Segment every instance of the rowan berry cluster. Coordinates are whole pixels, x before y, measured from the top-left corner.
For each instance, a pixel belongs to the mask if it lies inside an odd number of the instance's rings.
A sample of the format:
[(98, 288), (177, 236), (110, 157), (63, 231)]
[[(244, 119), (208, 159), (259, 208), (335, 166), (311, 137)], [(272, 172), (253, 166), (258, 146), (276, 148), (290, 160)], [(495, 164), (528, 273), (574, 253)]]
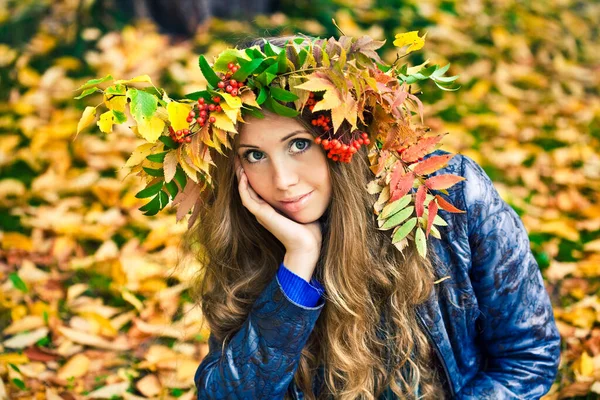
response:
[(334, 161), (339, 161), (347, 163), (351, 162), (352, 156), (359, 150), (361, 146), (370, 144), (370, 140), (367, 133), (363, 132), (363, 133), (358, 132), (359, 134), (358, 139), (354, 138), (347, 144), (338, 139), (323, 139), (320, 137), (315, 138), (315, 143), (322, 146), (327, 152), (327, 157), (332, 159)]
[(227, 65), (229, 70), (225, 75), (224, 79), (217, 84), (218, 88), (225, 89), (225, 91), (233, 96), (238, 96), (240, 88), (243, 86), (243, 82), (239, 82), (234, 79), (230, 79), (233, 74), (234, 74), (240, 67), (231, 62)]

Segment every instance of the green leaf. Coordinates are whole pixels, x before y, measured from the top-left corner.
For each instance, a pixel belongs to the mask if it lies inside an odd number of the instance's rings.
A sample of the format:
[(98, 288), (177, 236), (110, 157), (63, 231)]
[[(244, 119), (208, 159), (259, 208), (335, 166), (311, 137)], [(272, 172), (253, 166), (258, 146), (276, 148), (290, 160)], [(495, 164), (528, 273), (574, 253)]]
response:
[(256, 118), (263, 119), (265, 118), (265, 116), (260, 110), (253, 107), (249, 107), (244, 109), (245, 114), (251, 115), (252, 116)]
[(152, 216), (156, 214), (166, 206), (169, 202), (169, 197), (167, 193), (161, 190), (154, 198), (149, 204), (152, 203), (148, 210), (141, 210), (143, 211), (148, 211), (143, 214), (146, 216)]
[(412, 198), (412, 194), (409, 193), (401, 198), (385, 206), (382, 211), (378, 219), (386, 219), (398, 212), (407, 206)]
[(278, 68), (277, 73), (285, 73), (288, 69), (286, 52), (285, 51), (281, 51), (278, 56), (277, 61)]
[(112, 110), (113, 114), (115, 118), (115, 122), (119, 123), (119, 124), (123, 123), (127, 121), (127, 117), (125, 113), (116, 110)]
[(416, 246), (418, 251), (422, 258), (426, 258), (427, 249), (425, 233), (421, 227), (418, 227), (416, 232), (415, 239)]
[(178, 145), (173, 139), (168, 136), (163, 135), (159, 137), (159, 140), (164, 144), (166, 148), (172, 149), (176, 149), (178, 146)]
[(138, 90), (134, 88), (130, 88), (127, 92), (127, 98), (131, 100), (130, 109), (131, 113), (138, 124), (149, 119), (156, 112), (158, 100), (156, 96), (141, 90)]
[(208, 101), (212, 101), (211, 99), (211, 95), (208, 90), (203, 90), (201, 91), (193, 92), (186, 95), (185, 94), (185, 98), (196, 101), (200, 98), (204, 98), (208, 103)]
[(218, 84), (221, 80), (216, 74), (210, 66), (203, 55), (200, 55), (199, 60), (199, 65), (202, 73), (205, 78), (210, 85), (214, 88), (216, 88)]
[(177, 164), (175, 176), (174, 175), (175, 182), (176, 180), (179, 185), (181, 190), (183, 191), (186, 185), (187, 181), (187, 176), (179, 164), (178, 166)]
[(152, 185), (147, 187), (136, 194), (135, 197), (138, 198), (142, 199), (143, 198), (147, 198), (152, 196), (159, 192), (162, 188), (164, 181), (162, 180)]
[(165, 184), (165, 186), (167, 190), (173, 199), (178, 193), (178, 187), (175, 181), (173, 180), (171, 180), (171, 181)]
[(156, 169), (146, 167), (142, 167), (145, 172), (149, 175), (155, 177), (159, 177), (164, 176), (164, 171), (162, 168)]
[(289, 107), (282, 105), (275, 100), (270, 97), (269, 96), (265, 102), (265, 105), (274, 112), (280, 115), (287, 117), (295, 117), (300, 114), (298, 111)]
[(277, 56), (281, 53), (282, 49), (282, 48), (279, 47), (270, 43), (271, 42), (266, 42), (264, 46), (264, 50), (265, 54), (269, 57), (273, 57)]
[(98, 91), (98, 88), (93, 87), (95, 88), (90, 88), (85, 90), (82, 94), (74, 98), (74, 99), (78, 100), (83, 98)]
[(267, 97), (267, 92), (265, 88), (266, 87), (261, 87), (259, 93), (259, 94), (256, 100), (259, 105), (264, 103)]
[(106, 81), (114, 79), (113, 78), (110, 74), (102, 78), (88, 80), (84, 85), (80, 86), (77, 90), (81, 90), (89, 88), (89, 87), (97, 85)]
[(166, 155), (169, 151), (167, 151), (163, 152), (154, 154), (151, 154), (146, 157), (147, 159), (153, 162), (162, 163), (164, 162), (164, 159)]
[(236, 73), (232, 75), (232, 78), (240, 82), (246, 80), (248, 76), (254, 72), (258, 68), (259, 68), (263, 61), (263, 59), (254, 59), (249, 62), (245, 62), (244, 60), (240, 60), (240, 69)]
[(417, 221), (417, 217), (413, 217), (413, 218), (408, 219), (402, 226), (397, 229), (392, 238), (392, 243), (396, 243), (401, 241), (403, 239), (413, 230), (416, 225)]
[(23, 292), (23, 293), (27, 293), (28, 292), (28, 288), (24, 281), (21, 279), (17, 273), (13, 272), (9, 274), (9, 278), (15, 288)]
[[(229, 70), (227, 66), (229, 62), (237, 63), (239, 59), (246, 59), (246, 55), (247, 53), (241, 50), (237, 49), (230, 48), (223, 51), (218, 55), (215, 61), (213, 66), (213, 70), (219, 72), (228, 72)], [(260, 58), (260, 53), (259, 56), (251, 57), (252, 58)], [(216, 85), (213, 86), (216, 87)]]
[(388, 219), (386, 221), (381, 228), (383, 230), (389, 229), (401, 223), (409, 217), (412, 213), (414, 209), (414, 206), (410, 206), (393, 215)]
[(271, 87), (270, 90), (271, 96), (275, 99), (285, 102), (291, 102), (299, 99), (299, 97), (293, 93), (289, 91), (276, 87)]
[(108, 95), (123, 95), (125, 92), (126, 87), (122, 84), (116, 84), (118, 85), (110, 86), (105, 90), (105, 94)]
[(13, 378), (12, 380), (13, 384), (19, 388), (19, 389), (24, 390), (26, 389), (26, 385), (25, 384), (22, 380), (17, 378)]
[(21, 372), (19, 368), (14, 364), (12, 363), (8, 363), (9, 366), (15, 371), (19, 373)]

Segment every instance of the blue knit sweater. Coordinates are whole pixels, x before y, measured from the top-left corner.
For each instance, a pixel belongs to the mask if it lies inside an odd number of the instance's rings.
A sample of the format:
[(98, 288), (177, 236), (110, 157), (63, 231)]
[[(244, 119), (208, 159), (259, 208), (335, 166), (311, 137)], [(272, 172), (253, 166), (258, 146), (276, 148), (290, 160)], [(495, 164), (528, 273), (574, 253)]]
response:
[(324, 287), (313, 277), (310, 282), (308, 282), (285, 267), (283, 263), (281, 263), (277, 273), (277, 278), (286, 296), (294, 302), (303, 306), (314, 307), (322, 298), (324, 291)]

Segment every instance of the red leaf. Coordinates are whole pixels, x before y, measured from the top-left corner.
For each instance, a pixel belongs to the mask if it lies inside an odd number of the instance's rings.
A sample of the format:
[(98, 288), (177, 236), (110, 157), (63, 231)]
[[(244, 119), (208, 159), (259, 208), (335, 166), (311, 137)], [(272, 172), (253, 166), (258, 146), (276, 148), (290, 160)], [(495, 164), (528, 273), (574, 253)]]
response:
[(437, 203), (433, 199), (428, 205), (428, 217), (426, 233), (427, 238), (429, 234), (435, 217), (437, 215), (438, 207)]
[(455, 154), (449, 154), (447, 155), (431, 156), (431, 157), (418, 163), (413, 170), (417, 175), (427, 175), (432, 173), (444, 167), (448, 164), (449, 160), (455, 156)]
[(429, 178), (425, 181), (425, 185), (432, 190), (441, 190), (446, 189), (461, 181), (467, 179), (458, 175), (448, 174), (443, 174)]
[(401, 158), (404, 162), (410, 163), (414, 162), (425, 155), (433, 151), (434, 146), (443, 138), (443, 135), (436, 136), (425, 138), (420, 139), (417, 144), (413, 145), (408, 148), (402, 153)]
[(404, 196), (409, 192), (412, 187), (413, 183), (415, 177), (412, 171), (407, 174), (402, 176), (395, 186), (390, 186), (391, 197), (388, 203), (392, 202), (399, 199)]
[(439, 195), (436, 195), (435, 197), (440, 208), (452, 213), (465, 213), (466, 211), (458, 209), (455, 207), (450, 203), (444, 199)]
[(426, 188), (424, 185), (420, 185), (418, 189), (416, 195), (415, 204), (415, 208), (417, 217), (421, 217), (423, 215), (424, 209), (424, 203), (426, 196)]

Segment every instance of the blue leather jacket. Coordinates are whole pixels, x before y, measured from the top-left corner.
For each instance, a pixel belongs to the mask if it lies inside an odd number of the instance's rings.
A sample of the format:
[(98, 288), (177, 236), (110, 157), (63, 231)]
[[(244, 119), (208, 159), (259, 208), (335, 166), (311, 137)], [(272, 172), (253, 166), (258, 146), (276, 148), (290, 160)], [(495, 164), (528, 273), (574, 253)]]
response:
[[(503, 201), (483, 169), (470, 158), (459, 154), (454, 157), (447, 166), (434, 174), (452, 173), (467, 178), (449, 189), (449, 202), (467, 213), (457, 214), (439, 211), (449, 226), (439, 228), (442, 240), (429, 237), (441, 262), (437, 272), (439, 277), (451, 277), (439, 284), (428, 301), (417, 308), (418, 318), (436, 351), (448, 384), (448, 397), (456, 399), (538, 399), (548, 391), (555, 378), (560, 356), (560, 337), (555, 324), (551, 305), (537, 264), (531, 252), (527, 232), (515, 211)], [(255, 302), (247, 319), (240, 330), (228, 340), (225, 346), (211, 335), (209, 339), (209, 353), (199, 365), (195, 378), (199, 399), (281, 399), (286, 392), (296, 399), (305, 399), (293, 380), (301, 353), (324, 305), (323, 299), (314, 308), (297, 305), (285, 295), (275, 276)], [(449, 154), (438, 149), (434, 154)], [(393, 398), (388, 390), (385, 399)]]

